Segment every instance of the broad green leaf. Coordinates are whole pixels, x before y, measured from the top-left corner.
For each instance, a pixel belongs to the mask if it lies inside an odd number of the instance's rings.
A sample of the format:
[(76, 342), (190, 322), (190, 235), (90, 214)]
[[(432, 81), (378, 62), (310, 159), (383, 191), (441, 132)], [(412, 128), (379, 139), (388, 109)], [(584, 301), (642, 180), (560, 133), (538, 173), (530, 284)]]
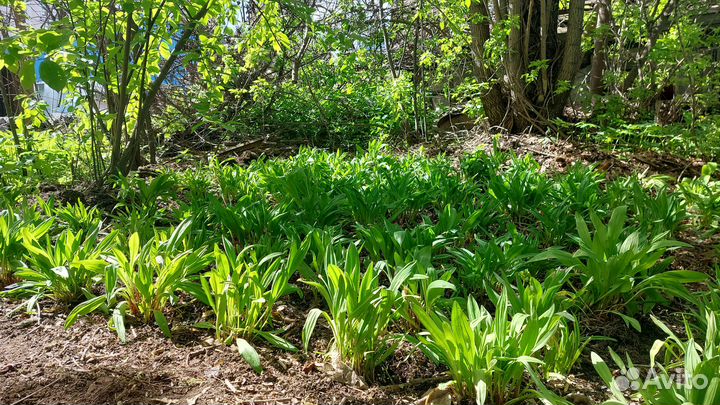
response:
[(162, 311), (158, 310), (154, 310), (153, 313), (155, 320), (157, 324), (160, 328), (163, 333), (167, 338), (171, 338), (171, 333), (167, 320), (163, 314)]
[(258, 331), (257, 334), (269, 343), (278, 348), (288, 351), (292, 352), (296, 352), (297, 348), (288, 341), (275, 334), (268, 332)]
[(70, 313), (64, 325), (66, 329), (70, 328), (77, 320), (80, 316), (84, 316), (93, 312), (97, 310), (103, 306), (106, 302), (105, 297), (101, 295), (93, 298), (82, 303), (75, 307)]
[(111, 318), (111, 327), (113, 327), (122, 343), (127, 343), (125, 325), (124, 323), (125, 315), (128, 306), (127, 302), (123, 302), (119, 303), (113, 311), (113, 314)]
[(240, 354), (245, 360), (253, 369), (257, 373), (261, 373), (262, 371), (261, 363), (259, 355), (255, 349), (244, 339), (238, 338), (236, 342), (237, 347)]
[(26, 61), (21, 67), (19, 73), (20, 78), (20, 82), (23, 88), (27, 91), (33, 91), (36, 80), (35, 61), (33, 60), (31, 61)]
[(159, 51), (161, 57), (166, 60), (170, 58), (171, 56), (170, 46), (167, 41), (161, 41)]
[(316, 307), (309, 312), (305, 323), (302, 332), (302, 339), (305, 351), (307, 351), (309, 346), (309, 342), (311, 337), (313, 333), (318, 319), (324, 312)]
[(61, 66), (52, 60), (46, 58), (41, 61), (39, 67), (40, 79), (48, 85), (49, 87), (58, 92), (63, 90), (67, 83), (67, 77), (65, 72)]

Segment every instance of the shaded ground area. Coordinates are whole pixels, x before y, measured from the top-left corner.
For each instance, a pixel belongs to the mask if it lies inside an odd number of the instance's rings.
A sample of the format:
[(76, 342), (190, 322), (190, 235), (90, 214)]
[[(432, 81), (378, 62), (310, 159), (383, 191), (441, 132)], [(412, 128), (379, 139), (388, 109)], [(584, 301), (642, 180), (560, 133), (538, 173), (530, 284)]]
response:
[(531, 134), (519, 135), (507, 134), (498, 136), (477, 130), (462, 132), (441, 134), (424, 145), (430, 152), (445, 152), (459, 157), (464, 153), (481, 149), (491, 151), (496, 141), (502, 151), (513, 151), (519, 155), (531, 154), (541, 165), (545, 172), (561, 172), (575, 163), (594, 164), (610, 178), (630, 175), (634, 173), (651, 175), (656, 174), (666, 175), (673, 178), (698, 176), (705, 161), (695, 158), (671, 155), (643, 149), (614, 148), (610, 145), (601, 145), (595, 142), (586, 142), (570, 137), (551, 137)]
[(40, 319), (10, 314), (17, 304), (4, 301), (0, 306), (0, 404), (69, 404), (92, 403), (130, 404), (135, 403), (196, 404), (219, 403), (252, 404), (312, 404), (316, 403), (375, 404), (391, 404), (408, 403), (428, 388), (421, 383), (360, 389), (336, 382), (316, 367), (317, 358), (258, 347), (266, 370), (259, 376), (251, 370), (232, 347), (217, 346), (208, 342), (209, 337), (197, 335), (184, 342), (167, 340), (153, 327), (130, 327), (128, 344), (122, 345), (100, 317), (88, 317), (66, 332), (63, 328), (65, 314), (43, 315)]

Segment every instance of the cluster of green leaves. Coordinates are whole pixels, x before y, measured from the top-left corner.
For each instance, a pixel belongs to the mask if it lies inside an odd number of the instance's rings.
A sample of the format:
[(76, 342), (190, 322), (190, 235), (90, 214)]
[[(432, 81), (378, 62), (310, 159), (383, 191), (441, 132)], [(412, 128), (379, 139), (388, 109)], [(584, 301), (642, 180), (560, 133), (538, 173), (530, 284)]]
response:
[(668, 251), (689, 246), (680, 242), (665, 239), (666, 233), (655, 235), (650, 239), (639, 230), (625, 227), (627, 219), (627, 207), (621, 206), (614, 209), (607, 225), (603, 223), (597, 215), (590, 214), (595, 230), (594, 236), (591, 234), (584, 219), (576, 213), (578, 236), (574, 238), (579, 248), (573, 253), (555, 249), (551, 249), (534, 257), (534, 260), (555, 259), (563, 265), (575, 270), (581, 286), (575, 295), (583, 307), (601, 310), (618, 310), (632, 314), (641, 309), (648, 312), (654, 305), (668, 303), (663, 294), (690, 299), (690, 293), (684, 288), (685, 284), (701, 282), (707, 278), (703, 273), (680, 270), (666, 271), (672, 259), (664, 257)]
[(710, 163), (703, 166), (700, 178), (685, 179), (678, 185), (683, 195), (685, 200), (695, 214), (700, 225), (704, 227), (716, 228), (720, 219), (720, 182), (714, 178), (719, 166), (715, 163)]
[(52, 220), (48, 219), (39, 224), (27, 219), (15, 212), (13, 208), (8, 208), (0, 212), (0, 285), (6, 285), (12, 279), (14, 271), (23, 266), (21, 261), (26, 251), (23, 241), (24, 236), (30, 239), (40, 239), (49, 231), (52, 226)]
[(14, 274), (22, 281), (11, 289), (11, 293), (21, 295), (32, 294), (34, 301), (46, 294), (51, 295), (54, 300), (63, 303), (75, 303), (85, 295), (98, 277), (102, 277), (106, 264), (102, 257), (112, 246), (114, 235), (110, 234), (100, 240), (100, 224), (87, 230), (81, 230), (76, 233), (69, 229), (62, 231), (54, 240), (47, 235), (43, 238), (38, 238), (35, 233), (28, 229), (23, 230), (23, 245), (27, 251), (27, 264)]
[(336, 356), (342, 361), (348, 362), (355, 371), (369, 380), (373, 380), (375, 368), (393, 353), (396, 344), (391, 344), (387, 339), (387, 330), (395, 315), (395, 301), (401, 297), (398, 293), (406, 278), (410, 276), (410, 272), (406, 271), (403, 277), (396, 277), (388, 288), (379, 284), (381, 274), (380, 267), (371, 262), (363, 273), (359, 254), (355, 246), (351, 244), (343, 256), (344, 269), (333, 263), (328, 263), (323, 274), (319, 274), (317, 281), (308, 280), (304, 282), (316, 289), (326, 302), (327, 311), (316, 308), (309, 312), (302, 336), (306, 350), (319, 317), (323, 316), (327, 321), (333, 334), (333, 341), (330, 353)]
[[(421, 333), (419, 338), (430, 356), (447, 365), (461, 396), (476, 398), (478, 404), (492, 403), (503, 404), (509, 401), (538, 397), (564, 402), (544, 387), (539, 378), (538, 366), (542, 364), (541, 353), (558, 330), (562, 318), (553, 307), (542, 313), (525, 314), (521, 312), (510, 315), (508, 297), (503, 293), (497, 303), (494, 317), (485, 307), (480, 307), (472, 297), (467, 299), (467, 309), (463, 310), (458, 302), (454, 303), (449, 318), (436, 312), (429, 312), (416, 305), (412, 307), (428, 333)], [(530, 375), (536, 385), (536, 390), (525, 390), (525, 373)]]
[(289, 159), (256, 160), (245, 167), (216, 163), (182, 173), (162, 174), (153, 179), (119, 178), (116, 204), (107, 230), (99, 220), (106, 214), (80, 204), (40, 203), (17, 214), (5, 210), (2, 217), (13, 274), (21, 280), (9, 292), (27, 297), (36, 308), (40, 298), (76, 305), (66, 320), (68, 328), (90, 312), (108, 314), (110, 327), (125, 341), (128, 322), (156, 323), (167, 336), (181, 319), (171, 307), (190, 301), (209, 307), (211, 315), (195, 321), (193, 327), (212, 329), (218, 341), (236, 344), (242, 356), (260, 372), (260, 356), (253, 346), (262, 341), (285, 350), (297, 350), (273, 311), (293, 293), (303, 297), (298, 280), (323, 300), (309, 312), (300, 338), (306, 350), (311, 347), (314, 330), (327, 324), (333, 337), (325, 352), (338, 367), (345, 367), (371, 383), (378, 366), (390, 357), (403, 339), (418, 345), (431, 360), (448, 365), (457, 395), (498, 404), (529, 396), (561, 401), (541, 382), (554, 374), (569, 374), (593, 337), (583, 335), (583, 321), (589, 309), (617, 313), (636, 326), (634, 318), (678, 298), (699, 305), (717, 291), (691, 294), (684, 285), (707, 279), (699, 273), (670, 269), (670, 252), (687, 246), (669, 238), (681, 229), (691, 203), (669, 187), (635, 177), (608, 181), (592, 168), (573, 167), (565, 174), (548, 176), (533, 159), (496, 151), (476, 153), (461, 159), (459, 171), (447, 156), (427, 157), (420, 153), (397, 157), (382, 144), (376, 143), (354, 155), (305, 149)]
[(272, 323), (272, 314), (275, 304), (283, 297), (291, 293), (300, 294), (300, 290), (288, 283), (304, 258), (308, 244), (301, 246), (293, 245), (287, 260), (282, 260), (279, 253), (263, 257), (258, 261), (254, 252), (246, 250), (238, 253), (227, 239), (224, 244), (224, 252), (216, 245), (214, 250), (215, 266), (201, 280), (204, 295), (198, 298), (211, 307), (216, 316), (215, 323), (207, 325), (215, 330), (217, 337), (224, 340), (226, 344), (231, 344), (235, 339), (252, 340), (256, 335), (274, 345), (287, 350), (296, 350), (292, 344), (274, 333), (263, 330)]

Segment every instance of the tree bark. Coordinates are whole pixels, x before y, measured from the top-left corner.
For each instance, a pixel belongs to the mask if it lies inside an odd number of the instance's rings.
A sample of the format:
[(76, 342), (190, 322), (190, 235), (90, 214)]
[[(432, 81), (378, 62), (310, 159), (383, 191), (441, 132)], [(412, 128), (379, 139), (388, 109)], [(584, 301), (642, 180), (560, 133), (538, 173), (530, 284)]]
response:
[(490, 39), (489, 18), (490, 18), (487, 7), (479, 0), (472, 0), (470, 7), (469, 24), (471, 40), (471, 49), (473, 56), (473, 73), (479, 83), (489, 83), (489, 88), (487, 92), (481, 96), (483, 106), (490, 125), (508, 129), (512, 129), (512, 115), (508, 113), (508, 98), (504, 93), (497, 77), (491, 77), (485, 64), (484, 51), (485, 53), (485, 43)]
[(565, 41), (561, 66), (557, 78), (557, 84), (569, 87), (555, 96), (550, 112), (550, 116), (556, 116), (560, 115), (568, 100), (570, 95), (570, 88), (574, 82), (575, 77), (579, 69), (582, 59), (582, 53), (581, 42), (584, 29), (584, 0), (570, 0), (567, 33)]
[(595, 37), (594, 42), (594, 51), (591, 63), (590, 88), (591, 93), (597, 95), (602, 95), (605, 91), (603, 80), (606, 64), (606, 47), (609, 29), (612, 15), (610, 9), (610, 0), (597, 0), (596, 5), (597, 20)]

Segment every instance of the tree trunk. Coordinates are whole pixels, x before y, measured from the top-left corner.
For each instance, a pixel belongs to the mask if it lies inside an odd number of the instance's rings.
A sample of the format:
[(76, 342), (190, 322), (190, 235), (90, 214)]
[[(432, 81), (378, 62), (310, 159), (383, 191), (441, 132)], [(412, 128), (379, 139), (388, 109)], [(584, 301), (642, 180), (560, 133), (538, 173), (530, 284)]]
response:
[[(581, 44), (584, 27), (584, 0), (570, 0), (567, 31), (563, 52), (561, 68), (557, 78), (555, 96), (548, 118), (554, 118), (561, 114), (569, 99), (570, 93), (575, 77), (579, 70), (582, 59), (582, 51)], [(558, 87), (563, 90), (558, 92)]]
[[(473, 60), (473, 73), (478, 82), (488, 85), (488, 90), (480, 96), (489, 124), (516, 133), (521, 133), (536, 129), (542, 130), (551, 125), (551, 120), (561, 114), (570, 94), (570, 90), (580, 66), (582, 53), (581, 42), (583, 32), (584, 0), (571, 0), (568, 16), (566, 39), (562, 48), (558, 39), (558, 18), (560, 1), (556, 0), (473, 0), (470, 5), (469, 22)], [(509, 25), (510, 29), (507, 39), (507, 52), (503, 57), (499, 66), (489, 67), (485, 58), (485, 45), (496, 27)]]
[(0, 93), (2, 97), (2, 101), (8, 121), (9, 128), (12, 135), (17, 157), (20, 159), (20, 156), (23, 152), (23, 150), (15, 121), (15, 118), (17, 109), (15, 97), (16, 92), (19, 87), (17, 83), (18, 79), (16, 75), (12, 74), (7, 68), (2, 68), (0, 71)]
[(147, 141), (147, 131), (151, 126), (151, 110), (161, 86), (167, 77), (173, 65), (178, 58), (181, 52), (184, 52), (186, 44), (195, 32), (197, 25), (204, 17), (208, 11), (209, 2), (206, 2), (204, 6), (184, 27), (182, 36), (178, 40), (170, 56), (163, 65), (159, 73), (155, 78), (149, 90), (146, 94), (141, 95), (141, 105), (138, 112), (136, 127), (131, 137), (116, 166), (111, 165), (110, 170), (121, 173), (125, 175), (131, 171), (135, 170), (142, 164), (141, 147), (141, 142)]
[(594, 51), (591, 63), (590, 88), (591, 93), (595, 95), (603, 95), (605, 91), (603, 80), (606, 64), (606, 48), (608, 33), (611, 21), (610, 0), (597, 0), (596, 5), (597, 20), (594, 44)]
[[(471, 39), (471, 49), (473, 56), (473, 72), (478, 82), (483, 83), (488, 83), (491, 79), (484, 60), (485, 44), (490, 37), (489, 20), (489, 16), (488, 9), (479, 0), (472, 0), (470, 7), (469, 23)], [(508, 111), (508, 101), (507, 97), (503, 92), (502, 87), (496, 78), (492, 80), (488, 91), (481, 98), (484, 110), (490, 125), (507, 129), (512, 127), (512, 116)], [(499, 9), (497, 13), (502, 13)]]

